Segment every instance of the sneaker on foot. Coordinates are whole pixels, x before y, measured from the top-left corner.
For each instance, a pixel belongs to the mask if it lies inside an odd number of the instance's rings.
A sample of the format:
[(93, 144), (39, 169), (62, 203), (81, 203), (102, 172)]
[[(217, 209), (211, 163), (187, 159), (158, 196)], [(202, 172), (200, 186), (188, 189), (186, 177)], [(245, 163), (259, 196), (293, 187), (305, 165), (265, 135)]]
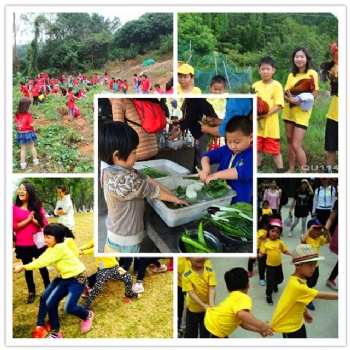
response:
[(293, 231), (291, 231), (288, 233), (288, 237), (292, 237)]
[(86, 333), (87, 332), (91, 329), (94, 316), (94, 313), (91, 311), (89, 311), (89, 315), (87, 319), (82, 321), (81, 329), (80, 329), (82, 333)]
[(166, 266), (163, 264), (160, 265), (162, 266), (154, 268), (153, 271), (155, 273), (159, 273), (167, 271), (167, 266)]
[(133, 292), (136, 293), (142, 293), (144, 292), (144, 288), (142, 283), (137, 283), (133, 285), (132, 288)]
[(266, 284), (265, 280), (260, 280), (259, 283), (261, 286), (265, 286)]
[(313, 311), (315, 310), (315, 307), (313, 303), (311, 301), (306, 307), (308, 307), (306, 308), (310, 310)]
[(58, 334), (52, 333), (51, 336), (48, 338), (63, 338), (63, 336), (61, 332), (56, 333)]
[(32, 334), (33, 334), (33, 338), (44, 338), (46, 337), (48, 333), (46, 327), (44, 326), (36, 326), (33, 331)]
[(24, 163), (20, 163), (21, 170), (25, 170), (27, 165), (27, 164), (25, 161)]
[(273, 305), (273, 301), (271, 296), (266, 296), (266, 300), (268, 304), (268, 305), (272, 306)]
[(251, 278), (253, 276), (253, 272), (252, 271), (248, 271), (248, 278)]
[(326, 282), (326, 286), (327, 286), (333, 290), (338, 290), (338, 288), (334, 280), (332, 280), (328, 279)]
[(39, 160), (37, 159), (33, 159), (33, 161), (34, 165), (38, 165), (39, 164)]

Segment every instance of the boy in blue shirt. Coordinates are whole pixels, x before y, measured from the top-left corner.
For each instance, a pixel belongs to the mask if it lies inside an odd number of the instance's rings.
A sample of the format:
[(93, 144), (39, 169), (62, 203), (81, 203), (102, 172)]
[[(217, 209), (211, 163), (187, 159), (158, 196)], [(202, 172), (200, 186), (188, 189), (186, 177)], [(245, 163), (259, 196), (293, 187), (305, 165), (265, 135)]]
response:
[[(207, 184), (214, 180), (226, 180), (228, 185), (238, 194), (232, 200), (231, 204), (239, 202), (251, 203), (253, 187), (253, 150), (252, 146), (253, 136), (253, 125), (251, 120), (244, 116), (236, 116), (229, 121), (226, 126), (226, 145), (211, 151), (204, 154), (201, 160), (202, 170), (199, 174), (200, 179)], [(219, 164), (218, 171), (212, 174), (210, 164)]]

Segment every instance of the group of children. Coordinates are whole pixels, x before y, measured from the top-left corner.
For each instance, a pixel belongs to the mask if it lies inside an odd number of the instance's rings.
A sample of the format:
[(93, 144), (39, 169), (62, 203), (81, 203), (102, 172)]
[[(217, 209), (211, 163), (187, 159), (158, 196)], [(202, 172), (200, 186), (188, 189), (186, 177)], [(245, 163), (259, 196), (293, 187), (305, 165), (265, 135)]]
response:
[[(259, 60), (258, 69), (261, 80), (254, 83), (251, 91), (257, 95), (257, 150), (258, 154), (257, 159), (258, 172), (262, 170), (263, 153), (271, 155), (278, 173), (284, 172), (284, 166), (281, 151), (280, 136), (279, 111), (283, 109), (282, 117), (285, 127), (287, 142), (288, 166), (287, 173), (294, 173), (297, 161), (301, 172), (307, 172), (309, 169), (305, 152), (303, 148), (303, 143), (312, 113), (313, 102), (318, 93), (318, 73), (310, 67), (311, 55), (305, 47), (297, 47), (292, 54), (293, 71), (289, 75), (285, 88), (272, 77), (276, 71), (276, 65), (273, 59), (267, 55)], [(338, 147), (338, 94), (332, 93), (332, 100), (327, 116), (327, 122), (325, 138), (325, 149), (327, 153), (327, 161), (326, 172), (330, 173), (334, 164)], [(179, 62), (178, 73), (178, 94), (201, 94), (200, 88), (196, 87), (194, 80), (195, 76), (193, 67), (183, 62)], [(209, 88), (210, 93), (221, 94), (226, 92), (226, 80), (221, 74), (212, 78)], [(338, 48), (332, 55), (337, 57)]]
[(308, 224), (308, 230), (301, 239), (302, 244), (295, 247), (292, 251), (288, 251), (285, 245), (279, 238), (282, 231), (282, 224), (279, 219), (274, 219), (269, 223), (265, 223), (265, 240), (260, 234), (260, 240), (264, 239), (259, 250), (259, 273), (263, 274), (260, 281), (265, 280), (265, 270), (266, 272), (266, 300), (269, 305), (273, 305), (271, 294), (278, 291), (278, 285), (283, 281), (283, 274), (280, 256), (282, 252), (291, 256), (295, 269), (283, 290), (273, 314), (271, 322), (260, 320), (253, 315), (253, 301), (248, 292), (250, 287), (249, 278), (253, 275), (241, 267), (235, 267), (227, 271), (224, 275), (227, 290), (229, 295), (216, 306), (215, 300), (217, 283), (215, 272), (210, 261), (203, 257), (178, 259), (178, 336), (188, 338), (228, 338), (239, 326), (246, 330), (259, 333), (262, 337), (271, 336), (276, 332), (283, 334), (283, 338), (306, 338), (307, 334), (304, 322), (311, 323), (313, 319), (307, 310), (315, 310), (312, 302), (315, 298), (319, 299), (338, 300), (338, 294), (333, 292), (324, 292), (314, 289), (318, 276), (318, 261), (324, 259), (318, 252), (320, 246), (329, 241), (329, 233), (324, 232), (315, 219)]

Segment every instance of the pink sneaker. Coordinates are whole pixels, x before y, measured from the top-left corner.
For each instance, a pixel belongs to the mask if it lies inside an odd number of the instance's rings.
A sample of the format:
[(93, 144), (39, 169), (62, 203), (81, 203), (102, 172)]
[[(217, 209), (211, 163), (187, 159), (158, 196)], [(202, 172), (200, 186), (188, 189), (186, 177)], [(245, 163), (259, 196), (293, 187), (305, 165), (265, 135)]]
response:
[(167, 267), (163, 264), (160, 265), (162, 266), (154, 268), (153, 271), (154, 273), (158, 273), (165, 272), (167, 271)]
[(250, 279), (253, 275), (253, 272), (249, 271), (248, 272), (248, 276)]
[(89, 311), (89, 315), (87, 319), (82, 321), (81, 329), (80, 329), (82, 333), (86, 333), (87, 332), (91, 329), (94, 316), (94, 313), (91, 311)]

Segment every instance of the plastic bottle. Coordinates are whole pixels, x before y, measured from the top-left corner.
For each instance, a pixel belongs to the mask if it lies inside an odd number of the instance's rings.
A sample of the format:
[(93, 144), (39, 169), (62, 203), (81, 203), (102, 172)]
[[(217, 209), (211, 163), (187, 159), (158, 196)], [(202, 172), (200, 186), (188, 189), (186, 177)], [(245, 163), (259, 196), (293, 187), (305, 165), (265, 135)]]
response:
[(194, 139), (191, 133), (188, 130), (186, 142), (188, 147), (194, 147)]
[(165, 147), (165, 140), (164, 136), (161, 136), (161, 137), (159, 141), (159, 147), (160, 149), (164, 149)]

